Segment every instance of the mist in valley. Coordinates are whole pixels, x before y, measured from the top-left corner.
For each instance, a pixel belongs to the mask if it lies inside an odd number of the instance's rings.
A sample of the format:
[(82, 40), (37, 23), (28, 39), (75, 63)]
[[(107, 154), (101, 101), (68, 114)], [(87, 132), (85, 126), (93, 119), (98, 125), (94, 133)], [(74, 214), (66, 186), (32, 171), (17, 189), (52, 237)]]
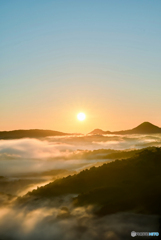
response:
[(144, 148), (155, 146), (161, 146), (161, 134), (153, 135), (127, 135), (123, 136), (117, 135), (104, 135), (100, 136), (94, 135), (67, 136), (63, 137), (50, 137), (39, 139), (30, 139), (0, 140), (0, 209), (0, 239), (8, 240), (9, 239), (15, 240), (44, 239), (61, 239), (68, 240), (80, 239), (84, 240), (89, 239), (93, 240), (98, 239), (107, 239), (112, 240), (125, 239), (129, 239), (129, 235), (132, 230), (139, 231), (158, 231), (159, 227), (159, 216), (138, 214), (128, 212), (111, 214), (101, 217), (97, 217), (93, 211), (96, 206), (92, 205), (79, 207), (73, 206), (73, 199), (77, 195), (66, 195), (50, 199), (34, 200), (30, 199), (23, 204), (18, 204), (18, 199), (34, 189), (45, 185), (57, 179), (76, 174), (85, 169), (89, 169), (94, 166), (98, 167), (105, 163), (132, 156)]

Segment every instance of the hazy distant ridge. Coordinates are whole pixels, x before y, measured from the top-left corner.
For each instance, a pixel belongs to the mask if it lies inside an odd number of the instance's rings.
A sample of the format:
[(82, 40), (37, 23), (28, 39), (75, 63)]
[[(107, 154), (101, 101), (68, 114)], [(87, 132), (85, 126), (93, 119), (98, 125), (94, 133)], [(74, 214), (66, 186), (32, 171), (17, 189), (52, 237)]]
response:
[(100, 129), (96, 129), (89, 133), (90, 134), (101, 134), (99, 135), (106, 134), (150, 134), (161, 133), (161, 128), (159, 128), (159, 127), (152, 124), (148, 122), (143, 122), (143, 123), (134, 128), (129, 130), (115, 131), (114, 132), (108, 131), (104, 131)]
[[(29, 130), (22, 130), (4, 131), (0, 131), (0, 139), (10, 139), (29, 138), (39, 138), (51, 136), (59, 136), (72, 135), (68, 133), (58, 132), (60, 131), (47, 130), (35, 129), (31, 129)], [(107, 134), (148, 134), (161, 133), (161, 128), (152, 124), (148, 122), (145, 122), (130, 130), (116, 131), (113, 132), (109, 131), (104, 131), (100, 129), (96, 129), (89, 133), (90, 134), (100, 134), (98, 135)]]
[(21, 130), (5, 131), (1, 131), (0, 134), (0, 139), (11, 139), (28, 138), (38, 138), (50, 136), (59, 136), (70, 135), (70, 134), (57, 131), (47, 130), (33, 129), (31, 130)]

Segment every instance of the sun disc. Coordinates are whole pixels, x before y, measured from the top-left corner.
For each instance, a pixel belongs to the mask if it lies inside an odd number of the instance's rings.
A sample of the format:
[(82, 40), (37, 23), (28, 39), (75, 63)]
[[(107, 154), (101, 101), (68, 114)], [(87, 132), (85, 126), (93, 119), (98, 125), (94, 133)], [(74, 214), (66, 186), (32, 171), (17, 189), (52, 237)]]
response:
[(85, 120), (86, 116), (85, 114), (81, 112), (82, 113), (78, 113), (77, 117), (79, 121), (81, 121)]

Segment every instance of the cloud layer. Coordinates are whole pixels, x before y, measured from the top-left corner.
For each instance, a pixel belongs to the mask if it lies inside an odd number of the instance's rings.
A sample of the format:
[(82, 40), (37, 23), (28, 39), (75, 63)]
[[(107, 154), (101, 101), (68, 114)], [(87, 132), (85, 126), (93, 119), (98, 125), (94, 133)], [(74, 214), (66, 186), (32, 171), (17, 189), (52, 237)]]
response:
[[(161, 137), (160, 133), (155, 135), (115, 135), (93, 136), (88, 135), (57, 137), (50, 137), (42, 139), (27, 139), (5, 140), (0, 140), (0, 176), (4, 176), (9, 177), (5, 184), (0, 181), (0, 190), (8, 193), (12, 193), (13, 185), (16, 193), (24, 191), (25, 186), (26, 184), (26, 189), (31, 189), (35, 186), (44, 184), (58, 177), (62, 177), (79, 171), (84, 168), (88, 168), (94, 165), (98, 165), (109, 160), (103, 158), (104, 152), (102, 155), (102, 159), (98, 158), (95, 154), (88, 159), (86, 152), (99, 149), (138, 149), (149, 146), (161, 146)], [(12, 184), (14, 179), (14, 185)]]
[(57, 198), (51, 202), (47, 201), (39, 202), (35, 204), (18, 207), (19, 206), (9, 206), (5, 208), (1, 208), (0, 223), (0, 235), (3, 240), (11, 239), (14, 240), (50, 240), (54, 239), (61, 240), (73, 240), (77, 239), (84, 240), (127, 240), (131, 238), (131, 231), (144, 232), (155, 231), (159, 231), (159, 218), (156, 216), (150, 216), (131, 213), (119, 213), (99, 218), (93, 215), (94, 206), (73, 208), (70, 201), (72, 196), (68, 196), (63, 198)]
[(60, 240), (73, 240), (77, 239), (84, 240), (127, 240), (131, 238), (131, 231), (145, 232), (146, 231), (159, 231), (159, 216), (147, 216), (131, 213), (119, 213), (99, 218), (94, 215), (94, 206), (75, 208), (72, 205), (72, 196), (68, 196), (55, 199), (52, 202), (48, 201), (32, 201), (27, 205), (17, 205), (15, 201), (17, 195), (25, 194), (26, 192), (55, 179), (61, 177), (77, 172), (83, 168), (89, 167), (93, 165), (100, 164), (104, 161), (109, 161), (103, 158), (106, 153), (100, 150), (99, 154), (102, 155), (102, 159), (95, 154), (88, 155), (89, 151), (100, 149), (140, 149), (149, 146), (161, 146), (161, 135), (133, 135), (122, 136), (118, 135), (114, 136), (109, 135), (101, 136), (79, 136), (55, 137), (45, 138), (41, 140), (35, 139), (0, 140), (0, 176), (6, 176), (0, 178), (0, 239), (6, 240), (10, 239), (15, 240)]

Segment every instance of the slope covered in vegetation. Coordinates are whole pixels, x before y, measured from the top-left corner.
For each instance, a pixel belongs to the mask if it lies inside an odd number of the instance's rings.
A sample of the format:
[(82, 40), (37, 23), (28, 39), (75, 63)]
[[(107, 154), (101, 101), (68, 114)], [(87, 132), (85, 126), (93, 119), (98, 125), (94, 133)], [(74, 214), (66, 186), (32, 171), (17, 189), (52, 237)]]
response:
[(134, 157), (123, 160), (117, 160), (99, 167), (92, 167), (91, 169), (82, 171), (78, 174), (57, 180), (43, 187), (41, 187), (29, 193), (28, 196), (33, 196), (37, 198), (51, 198), (62, 195), (71, 194), (78, 194), (78, 196), (72, 200), (74, 204), (80, 206), (89, 205), (93, 204), (99, 206), (96, 211), (97, 214), (101, 215), (123, 211), (133, 211), (141, 213), (157, 214), (161, 214), (161, 208), (160, 204), (161, 200), (161, 148), (148, 148), (150, 149), (145, 149), (134, 156)]

